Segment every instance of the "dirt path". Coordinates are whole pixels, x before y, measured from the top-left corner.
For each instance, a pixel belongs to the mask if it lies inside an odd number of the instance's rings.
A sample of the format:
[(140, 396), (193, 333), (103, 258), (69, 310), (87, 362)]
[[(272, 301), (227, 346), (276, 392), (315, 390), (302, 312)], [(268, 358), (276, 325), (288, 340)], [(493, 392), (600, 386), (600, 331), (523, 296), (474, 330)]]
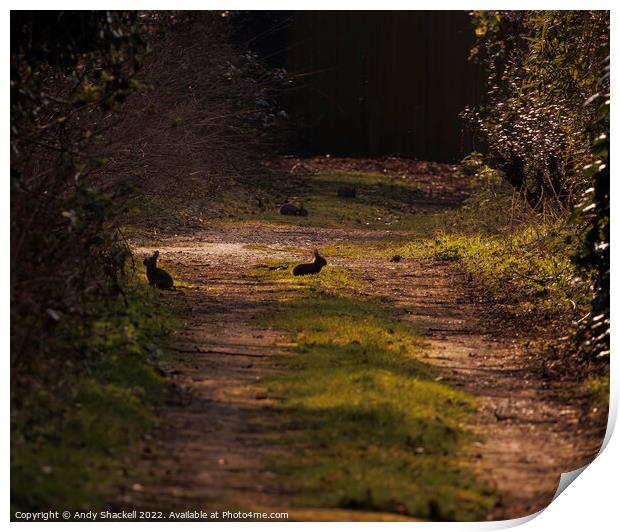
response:
[[(139, 470), (142, 480), (126, 487), (123, 504), (145, 509), (179, 509), (289, 511), (293, 519), (338, 520), (394, 519), (398, 516), (343, 511), (291, 510), (290, 495), (277, 489), (273, 474), (262, 467), (265, 456), (286, 451), (278, 442), (279, 412), (277, 403), (267, 397), (260, 380), (276, 371), (268, 356), (287, 350), (280, 333), (254, 326), (255, 315), (276, 308), (272, 286), (247, 274), (248, 268), (267, 259), (304, 259), (305, 255), (290, 250), (366, 239), (366, 232), (263, 226), (241, 226), (202, 232), (180, 241), (164, 240), (137, 250), (140, 254), (156, 248), (189, 286), (181, 295), (163, 293), (162, 297), (182, 297), (187, 303), (187, 326), (177, 340), (177, 357), (166, 369), (182, 390), (180, 403), (162, 409), (162, 428), (145, 441)], [(357, 260), (336, 258), (329, 263), (346, 267), (366, 281), (373, 292), (389, 297), (405, 319), (414, 321), (432, 342), (424, 361), (439, 366), (446, 378), (481, 398), (483, 406), (474, 429), (486, 438), (473, 457), (483, 478), (506, 496), (490, 518), (507, 518), (528, 515), (544, 507), (555, 493), (560, 473), (580, 467), (594, 455), (602, 439), (601, 429), (583, 425), (586, 404), (565, 381), (549, 379), (534, 353), (527, 353), (527, 334), (518, 338), (511, 332), (493, 330), (485, 320), (484, 302), (468, 288), (463, 275), (448, 265), (421, 261), (405, 261), (396, 264), (380, 259), (366, 258)]]
[[(223, 244), (200, 247), (195, 243), (185, 248), (172, 249), (161, 245), (160, 251), (175, 268), (178, 276), (190, 284), (180, 295), (164, 293), (162, 297), (182, 297), (186, 303), (186, 327), (176, 339), (176, 356), (164, 369), (178, 384), (182, 392), (179, 404), (166, 407), (161, 413), (164, 421), (162, 429), (154, 436), (155, 442), (145, 442), (143, 456), (148, 467), (144, 474), (156, 482), (145, 482), (143, 491), (136, 494), (134, 503), (143, 508), (200, 509), (221, 510), (247, 506), (249, 500), (257, 507), (268, 507), (276, 493), (268, 491), (270, 473), (259, 468), (265, 452), (278, 452), (277, 446), (264, 444), (263, 440), (269, 437), (271, 414), (276, 406), (266, 398), (259, 381), (273, 371), (265, 358), (278, 351), (279, 334), (252, 326), (252, 319), (269, 301), (268, 289), (243, 274), (245, 254), (241, 244)], [(212, 500), (217, 506), (209, 507)]]
[(530, 352), (527, 347), (533, 338), (528, 333), (515, 330), (497, 330), (489, 320), (484, 298), (468, 285), (466, 275), (453, 266), (429, 261), (417, 261), (393, 264), (378, 261), (355, 266), (365, 278), (373, 282), (373, 289), (389, 297), (404, 314), (403, 318), (412, 320), (431, 341), (431, 348), (421, 360), (440, 367), (446, 378), (483, 400), (474, 431), (484, 436), (485, 441), (471, 458), (477, 462), (482, 478), (505, 496), (503, 504), (497, 507), (492, 517), (496, 519), (514, 518), (532, 514), (548, 505), (556, 491), (561, 473), (574, 470), (588, 463), (598, 451), (603, 436), (600, 426), (589, 422), (588, 401), (582, 394), (576, 394), (580, 383), (555, 378), (545, 370), (538, 353)]

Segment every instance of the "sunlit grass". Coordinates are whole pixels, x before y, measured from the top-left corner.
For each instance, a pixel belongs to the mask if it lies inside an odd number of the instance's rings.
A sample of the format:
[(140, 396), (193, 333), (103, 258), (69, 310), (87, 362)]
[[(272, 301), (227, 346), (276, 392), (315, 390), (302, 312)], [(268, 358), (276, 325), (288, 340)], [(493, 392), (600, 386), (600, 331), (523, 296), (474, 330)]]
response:
[(171, 392), (154, 365), (166, 358), (166, 344), (170, 329), (176, 323), (169, 316), (172, 309), (164, 309), (171, 303), (136, 277), (124, 286), (128, 303), (126, 307), (120, 298), (92, 303), (89, 320), (83, 322), (88, 334), (78, 337), (71, 324), (57, 338), (58, 348), (83, 351), (83, 359), (65, 367), (62, 387), (50, 386), (53, 392), (42, 390), (28, 399), (28, 403), (13, 410), (11, 420), (11, 506), (15, 510), (67, 509), (71, 510), (101, 507), (122, 475), (123, 460), (132, 456), (132, 448), (144, 432), (156, 424), (155, 406), (164, 402)]
[(560, 242), (569, 233), (564, 229), (542, 224), (535, 226), (526, 226), (515, 231), (496, 235), (490, 235), (452, 232), (438, 233), (434, 238), (413, 240), (398, 249), (398, 254), (411, 259), (428, 258), (440, 261), (452, 261), (460, 263), (488, 289), (491, 296), (501, 298), (508, 303), (513, 302), (515, 313), (528, 313), (532, 311), (569, 314), (577, 308), (583, 308), (589, 304), (588, 280), (578, 273), (570, 248), (562, 250)]
[(278, 282), (282, 291), (288, 290), (291, 294), (300, 289), (306, 290), (310, 294), (319, 292), (326, 293), (336, 293), (343, 290), (355, 291), (361, 287), (359, 280), (351, 276), (346, 269), (332, 266), (327, 266), (322, 269), (319, 275), (293, 276), (292, 269), (298, 262), (283, 261), (275, 260), (268, 260), (250, 270), (251, 274), (273, 281)]
[(476, 410), (477, 402), (472, 396), (439, 380), (434, 369), (417, 359), (426, 345), (413, 325), (395, 318), (379, 300), (357, 295), (359, 282), (343, 270), (329, 268), (300, 282), (286, 270), (272, 270), (262, 267), (254, 272), (277, 284), (282, 302), (276, 312), (262, 318), (262, 324), (289, 332), (293, 352), (278, 358), (277, 363), (289, 370), (267, 381), (270, 394), (280, 400), (289, 420), (284, 438), (291, 451), (287, 457), (279, 457), (270, 464), (287, 488), (298, 494), (299, 505), (393, 512), (429, 519), (482, 519), (497, 498), (488, 488), (478, 482), (467, 458), (467, 446), (476, 439), (467, 426)]
[[(287, 225), (337, 227), (378, 230), (427, 231), (436, 225), (436, 217), (417, 210), (412, 204), (424, 197), (422, 191), (413, 183), (380, 174), (348, 172), (332, 172), (304, 177), (303, 187), (295, 189), (287, 181), (287, 176), (274, 176), (270, 185), (276, 191), (287, 190), (289, 195), (281, 197), (280, 202), (293, 197), (304, 198), (304, 204), (309, 213), (308, 217), (286, 216), (279, 214), (278, 203), (274, 198), (266, 199), (263, 209), (258, 208), (254, 197), (248, 197), (238, 190), (226, 190), (222, 199), (222, 204), (227, 206), (227, 215), (223, 217), (231, 222), (240, 221), (257, 221)], [(357, 189), (357, 198), (339, 198), (337, 194), (338, 188), (343, 185), (355, 185)]]
[(590, 395), (594, 402), (603, 405), (608, 405), (610, 398), (610, 374), (605, 374), (607, 375), (589, 377), (583, 384), (585, 391)]

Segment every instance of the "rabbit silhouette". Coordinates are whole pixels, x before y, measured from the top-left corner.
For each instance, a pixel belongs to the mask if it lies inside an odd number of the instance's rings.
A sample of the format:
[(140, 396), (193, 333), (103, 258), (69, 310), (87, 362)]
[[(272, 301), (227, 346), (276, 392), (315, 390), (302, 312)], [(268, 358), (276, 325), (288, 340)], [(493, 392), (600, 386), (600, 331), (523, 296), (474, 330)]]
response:
[(146, 267), (146, 274), (149, 284), (157, 287), (161, 289), (172, 289), (174, 283), (172, 278), (168, 272), (156, 266), (157, 260), (159, 255), (159, 251), (155, 251), (153, 255), (144, 259), (143, 263)]
[(280, 210), (280, 214), (286, 215), (301, 216), (308, 216), (308, 211), (304, 207), (302, 202), (299, 206), (291, 202), (287, 202), (281, 206)]
[(299, 264), (293, 268), (293, 275), (297, 276), (301, 275), (316, 274), (320, 272), (322, 268), (327, 265), (326, 259), (320, 255), (316, 248), (314, 251), (314, 261), (311, 263), (305, 263)]

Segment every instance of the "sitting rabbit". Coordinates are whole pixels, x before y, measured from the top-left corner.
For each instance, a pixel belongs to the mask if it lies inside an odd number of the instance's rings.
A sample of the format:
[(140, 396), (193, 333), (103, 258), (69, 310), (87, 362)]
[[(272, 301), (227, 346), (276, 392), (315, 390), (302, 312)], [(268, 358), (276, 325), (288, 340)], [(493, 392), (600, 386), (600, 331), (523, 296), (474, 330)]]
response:
[(172, 289), (173, 285), (173, 279), (166, 271), (156, 266), (157, 259), (159, 255), (159, 251), (155, 251), (153, 255), (144, 259), (143, 263), (146, 267), (146, 275), (150, 285), (156, 286), (161, 289)]
[(301, 216), (308, 216), (308, 211), (304, 208), (303, 203), (298, 206), (291, 202), (287, 202), (281, 206), (280, 210), (280, 214), (286, 215)]
[(355, 198), (356, 196), (356, 188), (354, 185), (350, 186), (345, 185), (338, 188), (337, 194), (339, 198), (340, 197)]
[(315, 274), (319, 273), (321, 271), (322, 267), (327, 265), (326, 259), (319, 254), (318, 250), (314, 249), (314, 261), (311, 263), (306, 263), (300, 264), (294, 267), (293, 271), (293, 275), (298, 276), (300, 275)]

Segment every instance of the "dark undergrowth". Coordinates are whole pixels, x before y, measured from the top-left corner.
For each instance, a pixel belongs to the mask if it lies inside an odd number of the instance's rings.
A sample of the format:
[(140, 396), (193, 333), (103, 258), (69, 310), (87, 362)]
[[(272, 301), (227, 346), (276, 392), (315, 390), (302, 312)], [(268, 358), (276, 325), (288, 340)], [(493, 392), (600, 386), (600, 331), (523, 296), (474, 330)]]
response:
[(42, 383), (37, 378), (37, 386), (27, 392), (13, 389), (14, 403), (11, 416), (11, 511), (38, 511), (49, 508), (73, 510), (85, 510), (104, 507), (114, 489), (131, 467), (133, 448), (144, 432), (157, 424), (154, 408), (170, 396), (172, 389), (162, 378), (156, 365), (166, 357), (167, 337), (175, 324), (169, 303), (136, 276), (132, 276), (124, 283), (127, 305), (122, 298), (106, 299), (91, 302), (87, 322), (63, 324), (54, 338), (58, 349), (80, 352), (82, 358), (65, 362), (52, 381)]
[(478, 408), (475, 398), (440, 379), (433, 368), (415, 358), (424, 348), (423, 339), (411, 324), (398, 320), (383, 301), (359, 295), (360, 283), (338, 268), (326, 267), (319, 276), (302, 279), (293, 278), (287, 270), (256, 269), (255, 273), (280, 285), (282, 301), (276, 313), (263, 319), (263, 323), (288, 332), (294, 345), (292, 353), (279, 358), (277, 363), (289, 370), (267, 381), (269, 393), (280, 400), (288, 420), (285, 439), (291, 450), (290, 456), (280, 457), (270, 465), (279, 475), (286, 488), (297, 494), (297, 504), (307, 506), (391, 512), (436, 520), (482, 520), (498, 500), (497, 494), (477, 480), (468, 449), (477, 438), (467, 426)]

